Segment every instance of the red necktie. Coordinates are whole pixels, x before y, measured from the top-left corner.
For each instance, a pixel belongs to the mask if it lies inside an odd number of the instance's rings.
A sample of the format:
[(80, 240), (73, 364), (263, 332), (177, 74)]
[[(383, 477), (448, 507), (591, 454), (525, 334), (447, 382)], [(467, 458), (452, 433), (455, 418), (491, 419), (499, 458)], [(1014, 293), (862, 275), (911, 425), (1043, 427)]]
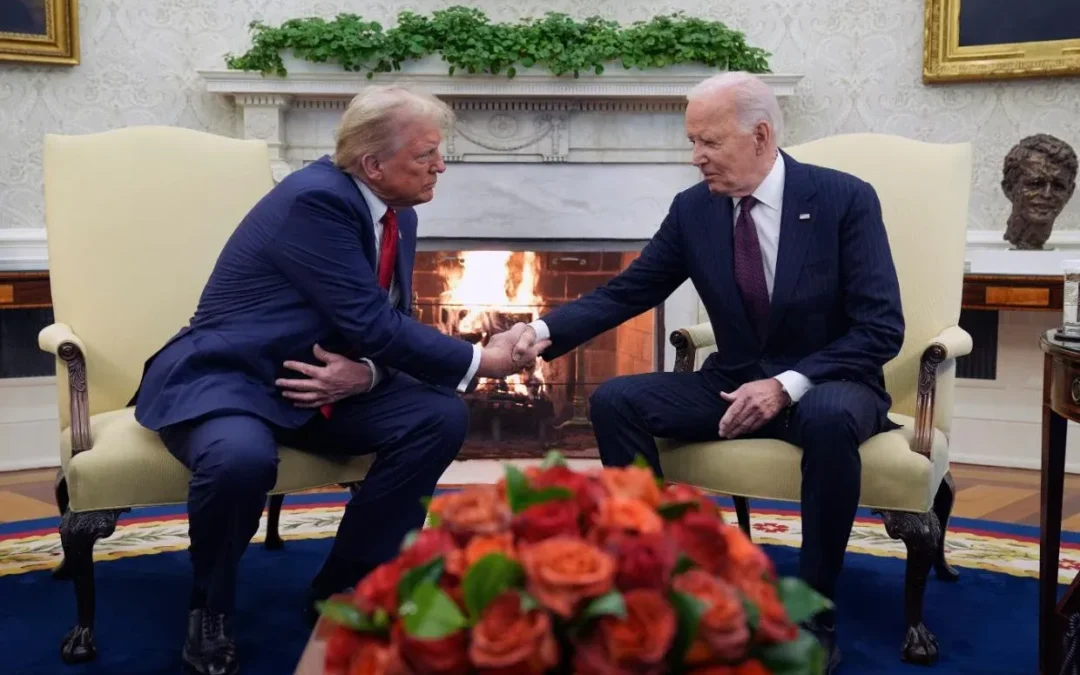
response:
[[(398, 231), (396, 213), (393, 209), (388, 209), (380, 221), (384, 225), (381, 237), (377, 275), (379, 286), (385, 290), (389, 291), (393, 277), (399, 236)], [(327, 404), (319, 408), (324, 418), (329, 419), (332, 413), (332, 404)]]

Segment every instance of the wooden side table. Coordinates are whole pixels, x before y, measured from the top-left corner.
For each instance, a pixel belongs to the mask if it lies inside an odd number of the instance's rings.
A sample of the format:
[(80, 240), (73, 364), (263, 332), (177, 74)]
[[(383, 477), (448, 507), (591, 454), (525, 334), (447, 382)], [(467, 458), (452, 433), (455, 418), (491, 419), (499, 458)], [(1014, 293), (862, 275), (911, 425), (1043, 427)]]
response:
[(1054, 339), (1054, 330), (1049, 330), (1039, 340), (1044, 356), (1042, 427), (1039, 605), (1039, 672), (1043, 675), (1058, 675), (1061, 667), (1064, 626), (1063, 615), (1078, 611), (1076, 604), (1080, 599), (1080, 574), (1075, 578), (1059, 604), (1057, 596), (1065, 466), (1067, 421), (1080, 421), (1080, 344)]

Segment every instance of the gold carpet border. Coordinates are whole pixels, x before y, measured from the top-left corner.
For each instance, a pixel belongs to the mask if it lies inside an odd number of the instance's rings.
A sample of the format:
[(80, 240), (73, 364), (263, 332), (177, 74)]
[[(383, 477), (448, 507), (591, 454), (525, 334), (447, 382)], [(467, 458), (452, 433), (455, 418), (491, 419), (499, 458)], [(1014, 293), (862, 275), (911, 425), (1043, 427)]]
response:
[[(1021, 577), (1038, 578), (1039, 551), (1037, 542), (1024, 540), (1005, 533), (974, 533), (950, 531), (947, 537), (947, 559), (954, 567), (978, 569)], [(97, 543), (94, 557), (97, 562), (186, 550), (188, 546), (186, 519), (176, 516), (118, 525), (114, 535)], [(0, 540), (0, 577), (55, 568), (63, 557), (59, 534), (54, 532)], [(343, 507), (339, 505), (312, 505), (288, 508), (282, 512), (280, 531), (283, 538), (296, 540), (334, 537)], [(801, 522), (798, 515), (754, 512), (752, 520), (755, 542), (797, 548), (801, 541)], [(889, 538), (880, 522), (860, 521), (853, 528), (848, 550), (857, 554), (904, 559), (907, 551), (902, 543)], [(1080, 550), (1063, 548), (1059, 564), (1059, 581), (1068, 585), (1080, 568)], [(265, 515), (252, 545), (261, 545), (265, 532)], [(735, 522), (734, 513), (725, 511), (727, 522)]]

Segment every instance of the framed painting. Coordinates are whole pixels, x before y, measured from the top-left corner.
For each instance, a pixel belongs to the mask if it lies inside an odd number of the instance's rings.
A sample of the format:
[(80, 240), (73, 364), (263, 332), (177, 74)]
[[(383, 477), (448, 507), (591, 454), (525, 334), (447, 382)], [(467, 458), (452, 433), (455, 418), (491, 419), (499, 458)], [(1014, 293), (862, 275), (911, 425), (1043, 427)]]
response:
[(75, 65), (79, 63), (78, 15), (78, 0), (0, 0), (0, 61), (12, 61), (48, 64)]
[(927, 83), (972, 81), (1080, 75), (1080, 0), (925, 0), (924, 52), (923, 81)]

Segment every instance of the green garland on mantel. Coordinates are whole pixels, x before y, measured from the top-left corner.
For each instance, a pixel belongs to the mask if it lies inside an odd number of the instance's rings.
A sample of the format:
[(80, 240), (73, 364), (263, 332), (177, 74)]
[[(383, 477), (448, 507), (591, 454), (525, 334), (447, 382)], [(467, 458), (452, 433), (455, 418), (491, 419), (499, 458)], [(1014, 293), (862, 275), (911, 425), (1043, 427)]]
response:
[(449, 76), (457, 71), (514, 77), (518, 67), (542, 66), (556, 76), (571, 73), (576, 78), (583, 72), (603, 73), (604, 65), (620, 61), (625, 68), (652, 69), (678, 64), (698, 64), (722, 69), (769, 73), (768, 52), (748, 45), (743, 33), (731, 29), (720, 22), (687, 17), (682, 14), (665, 15), (624, 27), (616, 22), (595, 17), (577, 21), (565, 14), (550, 12), (540, 19), (523, 19), (514, 24), (492, 23), (480, 9), (456, 6), (424, 16), (405, 10), (398, 15), (398, 25), (385, 31), (378, 22), (368, 21), (355, 14), (341, 14), (331, 21), (320, 18), (293, 18), (274, 28), (258, 21), (251, 23), (252, 47), (242, 55), (226, 55), (227, 68), (286, 76), (281, 53), (290, 49), (296, 57), (315, 63), (335, 62), (347, 71), (366, 71), (369, 79), (376, 73), (397, 71), (405, 61), (439, 53), (449, 67)]

